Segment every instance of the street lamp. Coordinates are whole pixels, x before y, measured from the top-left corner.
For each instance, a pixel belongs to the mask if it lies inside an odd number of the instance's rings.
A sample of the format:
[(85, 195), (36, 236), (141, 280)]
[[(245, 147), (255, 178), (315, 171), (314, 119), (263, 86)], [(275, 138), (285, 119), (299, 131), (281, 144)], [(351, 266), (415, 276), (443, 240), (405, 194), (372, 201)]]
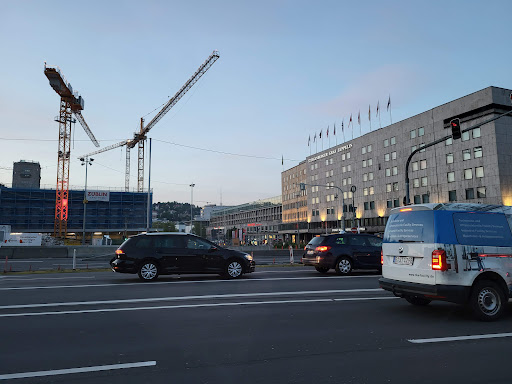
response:
[(83, 224), (82, 245), (85, 245), (85, 241), (86, 221), (86, 209), (88, 201), (87, 198), (87, 186), (88, 166), (91, 165), (94, 160), (95, 159), (86, 157), (84, 158), (80, 158), (81, 164), (82, 166), (85, 165), (85, 180), (84, 195), (83, 206), (84, 204)]
[(192, 233), (193, 217), (193, 189), (195, 185), (196, 184), (192, 183), (189, 185), (191, 188), (191, 209), (191, 228), (190, 233)]

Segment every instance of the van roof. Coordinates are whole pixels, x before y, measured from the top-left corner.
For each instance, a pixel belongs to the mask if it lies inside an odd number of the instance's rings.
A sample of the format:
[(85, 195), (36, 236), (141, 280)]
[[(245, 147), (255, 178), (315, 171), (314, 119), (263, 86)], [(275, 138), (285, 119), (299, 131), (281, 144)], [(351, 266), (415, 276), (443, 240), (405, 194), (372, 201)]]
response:
[(426, 204), (417, 204), (395, 208), (390, 211), (390, 214), (396, 214), (400, 212), (408, 211), (431, 210), (443, 210), (447, 211), (470, 212), (490, 212), (499, 213), (512, 214), (512, 207), (508, 206), (498, 205), (483, 204), (471, 203), (442, 203), (438, 204), (432, 203)]

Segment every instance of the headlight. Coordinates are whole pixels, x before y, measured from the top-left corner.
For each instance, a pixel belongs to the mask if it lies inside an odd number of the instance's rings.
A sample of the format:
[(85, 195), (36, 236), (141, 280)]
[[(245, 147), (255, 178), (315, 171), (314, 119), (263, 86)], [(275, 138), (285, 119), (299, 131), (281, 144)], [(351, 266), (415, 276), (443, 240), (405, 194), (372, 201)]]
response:
[(245, 254), (244, 256), (247, 260), (252, 261), (253, 259), (254, 258), (250, 255), (249, 254)]

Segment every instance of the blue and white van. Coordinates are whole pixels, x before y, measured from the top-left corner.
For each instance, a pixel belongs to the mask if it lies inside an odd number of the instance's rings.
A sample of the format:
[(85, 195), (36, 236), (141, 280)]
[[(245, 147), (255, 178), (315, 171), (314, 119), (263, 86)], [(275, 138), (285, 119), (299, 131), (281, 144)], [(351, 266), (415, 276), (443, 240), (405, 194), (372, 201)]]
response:
[(389, 291), (415, 305), (426, 305), (433, 300), (442, 300), (462, 304), (470, 304), (479, 319), (489, 321), (499, 318), (503, 313), (512, 294), (512, 207), (494, 205), (447, 203), (413, 205), (393, 209), (387, 223), (382, 246), (382, 277), (379, 281), (381, 288)]

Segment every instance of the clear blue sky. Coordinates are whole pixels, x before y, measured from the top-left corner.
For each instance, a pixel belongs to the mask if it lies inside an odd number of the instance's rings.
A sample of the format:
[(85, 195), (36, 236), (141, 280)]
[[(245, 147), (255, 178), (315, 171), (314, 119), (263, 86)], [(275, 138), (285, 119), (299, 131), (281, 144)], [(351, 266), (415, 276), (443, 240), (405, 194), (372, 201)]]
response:
[[(373, 111), (380, 100), (383, 126), (390, 123), (385, 107), (390, 94), (394, 122), (491, 85), (512, 89), (512, 59), (510, 51), (512, 1), (500, 1), (230, 1), (46, 1), (0, 0), (0, 118), (1, 133), (0, 182), (11, 183), (12, 172), (4, 169), (20, 159), (38, 161), (42, 167), (42, 183), (54, 187), (56, 180), (58, 126), (53, 120), (59, 110), (59, 99), (43, 74), (43, 63), (59, 66), (72, 85), (85, 99), (84, 117), (103, 147), (132, 137), (142, 117), (172, 97), (215, 48), (221, 57), (188, 94), (149, 132), (153, 139), (152, 180), (155, 201), (190, 202), (190, 183), (195, 183), (194, 202), (201, 206), (208, 202), (219, 204), (221, 192), (224, 205), (238, 204), (281, 194), (282, 155), (285, 170), (309, 155), (307, 138), (336, 123), (338, 138), (342, 119), (361, 112), (363, 133), (369, 129), (367, 113), (370, 103), (374, 128), (378, 124)], [(89, 173), (88, 186), (124, 187), (125, 150), (117, 149), (97, 156)], [(83, 187), (86, 173), (76, 157), (95, 149), (78, 123), (75, 129), (69, 184)], [(131, 186), (136, 187), (136, 151), (132, 151)], [(236, 156), (185, 148), (189, 146), (249, 156)]]

